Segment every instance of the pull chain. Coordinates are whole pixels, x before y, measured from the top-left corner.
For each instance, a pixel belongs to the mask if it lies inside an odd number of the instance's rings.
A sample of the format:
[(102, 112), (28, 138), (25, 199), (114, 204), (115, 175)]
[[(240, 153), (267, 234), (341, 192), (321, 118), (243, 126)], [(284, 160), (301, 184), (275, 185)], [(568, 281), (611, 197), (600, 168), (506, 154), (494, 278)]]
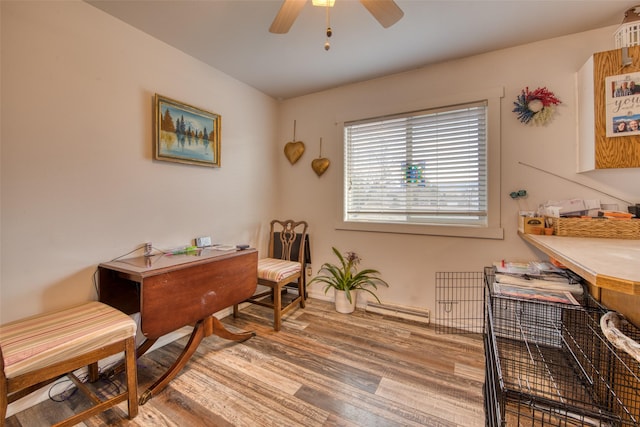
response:
[(326, 9), (326, 23), (327, 27), (326, 34), (327, 38), (323, 48), (327, 51), (329, 50), (331, 46), (330, 47), (329, 39), (332, 35), (332, 30), (330, 26), (330, 9), (329, 2), (327, 2)]

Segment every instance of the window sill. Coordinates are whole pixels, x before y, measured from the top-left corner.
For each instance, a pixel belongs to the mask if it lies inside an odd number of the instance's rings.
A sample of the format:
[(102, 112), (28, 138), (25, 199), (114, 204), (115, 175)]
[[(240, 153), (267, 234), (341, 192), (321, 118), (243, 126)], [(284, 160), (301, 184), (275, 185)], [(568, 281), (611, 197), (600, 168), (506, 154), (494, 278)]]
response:
[(339, 221), (335, 227), (338, 230), (372, 232), (402, 234), (427, 235), (438, 236), (504, 240), (504, 228), (484, 228), (474, 227), (452, 226), (423, 225), (411, 224), (373, 223)]

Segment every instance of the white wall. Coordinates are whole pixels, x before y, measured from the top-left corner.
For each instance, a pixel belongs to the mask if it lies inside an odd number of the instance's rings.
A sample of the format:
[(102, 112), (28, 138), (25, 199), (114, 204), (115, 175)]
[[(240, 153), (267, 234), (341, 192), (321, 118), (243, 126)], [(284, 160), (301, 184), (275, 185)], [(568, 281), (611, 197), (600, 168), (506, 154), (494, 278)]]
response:
[[(434, 275), (439, 271), (479, 271), (494, 260), (540, 257), (516, 235), (516, 212), (520, 206), (507, 195), (513, 190), (526, 189), (531, 196), (525, 202), (531, 209), (543, 200), (569, 197), (600, 198), (605, 204), (619, 201), (520, 164), (525, 162), (633, 202), (639, 202), (638, 169), (596, 171), (580, 175), (575, 173), (576, 108), (574, 74), (593, 52), (613, 49), (613, 27), (503, 50), (331, 90), (278, 103), (251, 88), (81, 2), (2, 2), (1, 251), (0, 322), (96, 297), (91, 278), (97, 264), (123, 254), (148, 241), (161, 249), (189, 243), (194, 236), (206, 234), (223, 243), (249, 242), (261, 247), (265, 224), (273, 217), (303, 218), (310, 222), (314, 272), (324, 261), (332, 261), (331, 246), (360, 253), (364, 267), (379, 268), (392, 287), (379, 293), (384, 302), (435, 309)], [(418, 100), (501, 86), (506, 90), (502, 105), (502, 158), (501, 207), (504, 241), (343, 231), (335, 230), (340, 189), (339, 172), (341, 138), (335, 125), (337, 119), (365, 114), (374, 104), (414, 105)], [(155, 92), (222, 114), (222, 168), (214, 169), (152, 161), (152, 97)], [(519, 124), (512, 110), (515, 98), (524, 87), (548, 86), (563, 102), (554, 121), (544, 128)], [(281, 149), (291, 139), (293, 121), (297, 120), (296, 137), (306, 143), (307, 151), (297, 164), (290, 166)], [(323, 140), (323, 155), (333, 163), (320, 179), (311, 171), (310, 162), (318, 156), (320, 136)], [(312, 295), (323, 297), (320, 285), (310, 289)]]
[[(626, 204), (586, 188), (522, 165), (518, 162), (527, 163), (634, 203), (640, 202), (639, 169), (596, 171), (580, 175), (576, 174), (576, 128), (575, 73), (593, 52), (614, 49), (612, 34), (616, 28), (611, 27), (476, 56), (318, 93), (283, 102), (279, 129), (280, 141), (288, 140), (293, 119), (297, 119), (297, 138), (307, 143), (307, 151), (296, 165), (290, 166), (283, 157), (278, 159), (282, 182), (292, 186), (283, 204), (282, 215), (306, 219), (310, 224), (314, 274), (323, 262), (335, 261), (330, 246), (358, 252), (363, 259), (362, 267), (378, 268), (392, 286), (379, 292), (383, 302), (435, 309), (435, 273), (477, 271), (497, 260), (532, 259), (543, 256), (517, 237), (516, 212), (522, 208), (535, 209), (539, 203), (549, 199), (572, 198), (596, 198), (605, 203), (619, 203), (626, 210)], [(342, 231), (335, 229), (341, 190), (340, 170), (342, 138), (335, 123), (343, 119), (363, 118), (378, 105), (413, 106), (421, 99), (439, 98), (495, 87), (504, 87), (505, 95), (502, 101), (501, 148), (501, 213), (505, 240), (492, 240)], [(521, 124), (512, 111), (515, 98), (527, 85), (531, 90), (545, 86), (562, 100), (553, 123), (540, 127)], [(323, 137), (323, 155), (333, 162), (324, 175), (318, 179), (309, 165), (318, 155), (319, 137)], [(508, 196), (511, 191), (526, 189), (530, 196), (519, 204)], [(323, 297), (322, 288), (320, 283), (309, 288), (311, 295)]]
[[(2, 2), (1, 234), (0, 322), (97, 298), (91, 278), (97, 264), (129, 252), (145, 242), (152, 242), (154, 247), (166, 249), (190, 243), (198, 235), (211, 235), (216, 243), (259, 243), (257, 236), (273, 214), (274, 205), (270, 194), (275, 182), (273, 163), (278, 104), (271, 98), (80, 1)], [(221, 169), (152, 161), (152, 99), (155, 92), (222, 115)]]

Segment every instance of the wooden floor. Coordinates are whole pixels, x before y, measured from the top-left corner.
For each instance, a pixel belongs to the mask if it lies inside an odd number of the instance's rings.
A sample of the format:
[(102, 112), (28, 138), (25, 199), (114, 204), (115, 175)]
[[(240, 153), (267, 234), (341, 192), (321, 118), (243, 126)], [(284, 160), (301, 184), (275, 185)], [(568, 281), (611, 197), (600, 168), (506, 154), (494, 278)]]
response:
[[(222, 320), (231, 329), (254, 330), (258, 335), (242, 343), (230, 342), (214, 336), (206, 338), (181, 374), (162, 392), (140, 408), (139, 415), (133, 420), (126, 420), (126, 403), (84, 422), (88, 426), (381, 426), (484, 426), (482, 390), (484, 362), (481, 336), (436, 334), (434, 327), (391, 318), (359, 310), (350, 316), (335, 312), (332, 303), (310, 299), (305, 309), (297, 309), (285, 318), (281, 332), (273, 332), (269, 309), (253, 305), (243, 310), (237, 320), (230, 316)], [(60, 415), (86, 404), (81, 393), (76, 393), (62, 402), (47, 401), (8, 418), (6, 426), (43, 426), (59, 419)], [(140, 394), (158, 377), (175, 358), (186, 342), (186, 337), (143, 356), (138, 363)], [(114, 384), (102, 384), (105, 390), (113, 389)]]

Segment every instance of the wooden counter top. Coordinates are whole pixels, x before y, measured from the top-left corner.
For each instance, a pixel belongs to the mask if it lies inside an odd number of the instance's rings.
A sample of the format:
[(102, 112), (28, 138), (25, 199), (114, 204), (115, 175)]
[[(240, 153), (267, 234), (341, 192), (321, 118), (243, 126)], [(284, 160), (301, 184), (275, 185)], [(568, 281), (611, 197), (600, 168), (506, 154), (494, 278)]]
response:
[(577, 274), (581, 276), (594, 287), (631, 295), (640, 295), (640, 240), (554, 236), (524, 234), (519, 232), (522, 238), (543, 252), (559, 261)]

